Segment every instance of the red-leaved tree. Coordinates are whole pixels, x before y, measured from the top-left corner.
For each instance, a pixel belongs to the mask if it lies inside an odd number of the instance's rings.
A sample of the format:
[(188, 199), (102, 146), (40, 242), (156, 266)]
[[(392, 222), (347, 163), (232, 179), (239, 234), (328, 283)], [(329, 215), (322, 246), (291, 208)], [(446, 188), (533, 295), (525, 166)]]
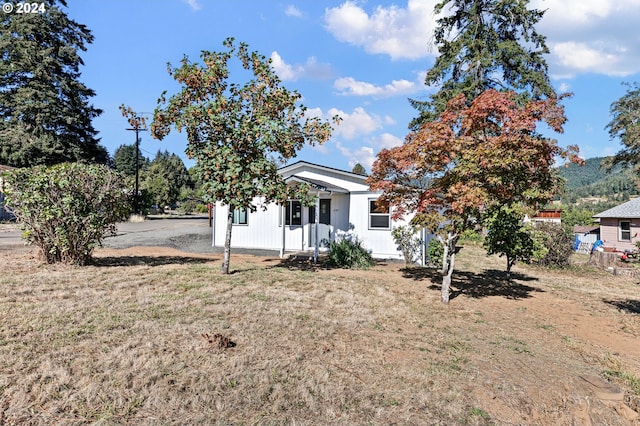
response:
[(453, 98), (439, 116), (408, 135), (403, 146), (383, 150), (379, 153), (368, 181), (372, 190), (379, 190), (383, 192), (379, 202), (393, 206), (394, 216), (398, 218), (408, 213), (415, 213), (413, 223), (423, 226), (436, 235), (444, 250), (442, 269), (443, 279), (441, 301), (448, 304), (456, 250), (456, 244), (461, 233), (479, 223), (485, 210), (492, 206), (519, 203), (529, 206), (545, 205), (560, 190), (561, 180), (554, 167), (557, 156), (579, 163), (578, 148), (574, 146), (564, 149), (558, 146), (555, 140), (547, 138), (537, 132), (537, 125), (542, 122), (561, 134), (566, 119), (563, 108), (555, 98), (519, 104), (513, 92), (499, 92), (492, 89), (484, 92), (469, 104), (463, 94)]

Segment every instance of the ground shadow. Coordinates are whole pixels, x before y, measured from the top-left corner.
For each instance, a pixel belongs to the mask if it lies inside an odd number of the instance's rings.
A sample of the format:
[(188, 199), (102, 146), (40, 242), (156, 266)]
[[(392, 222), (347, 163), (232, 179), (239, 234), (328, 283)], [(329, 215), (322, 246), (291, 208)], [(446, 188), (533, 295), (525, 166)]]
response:
[[(321, 256), (315, 264), (311, 256), (302, 255), (300, 256), (295, 255), (282, 259), (281, 259), (279, 263), (270, 268), (284, 268), (292, 270), (297, 270), (310, 271), (314, 272), (320, 270), (332, 270), (343, 269), (347, 270), (349, 268), (341, 268), (330, 264), (327, 260), (326, 256)], [(387, 266), (388, 262), (381, 260), (374, 260), (374, 266)]]
[(268, 268), (282, 268), (292, 270), (298, 270), (316, 272), (314, 271), (331, 269), (333, 268), (329, 267), (325, 258), (319, 258), (315, 263), (311, 256), (290, 256), (289, 257), (281, 259), (279, 263)]
[[(538, 279), (524, 274), (512, 272), (508, 278), (506, 271), (496, 270), (486, 270), (480, 273), (475, 273), (463, 271), (453, 273), (450, 298), (452, 299), (460, 295), (464, 295), (475, 298), (480, 298), (492, 296), (499, 296), (511, 299), (523, 299), (531, 297), (531, 293), (536, 292), (543, 292), (543, 290), (521, 283), (524, 281), (537, 281)], [(428, 268), (405, 268), (402, 271), (404, 277), (419, 281), (428, 280), (433, 284), (428, 287), (432, 290), (441, 290), (442, 276), (438, 269)]]
[(109, 256), (103, 257), (92, 258), (92, 266), (105, 267), (140, 266), (142, 265), (151, 266), (156, 266), (176, 264), (199, 264), (208, 263), (219, 259), (216, 258), (209, 258), (182, 256)]
[(640, 315), (640, 300), (626, 299), (628, 300), (603, 300), (604, 302), (621, 310), (629, 313), (636, 314)]

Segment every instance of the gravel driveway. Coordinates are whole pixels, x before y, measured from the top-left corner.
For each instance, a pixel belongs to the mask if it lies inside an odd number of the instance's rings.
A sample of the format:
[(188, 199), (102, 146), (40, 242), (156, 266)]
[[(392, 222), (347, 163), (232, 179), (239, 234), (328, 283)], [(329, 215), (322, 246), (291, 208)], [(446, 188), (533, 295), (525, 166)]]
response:
[(212, 253), (218, 251), (212, 247), (212, 230), (209, 226), (208, 217), (179, 216), (171, 218), (151, 218), (141, 222), (124, 222), (117, 225), (118, 230), (116, 236), (105, 238), (102, 245), (106, 248), (126, 248), (138, 246), (158, 246), (174, 248), (185, 252), (202, 253)]
[[(108, 237), (103, 240), (103, 247), (118, 249), (140, 246), (167, 247), (190, 253), (223, 253), (223, 247), (212, 247), (212, 230), (209, 226), (208, 216), (174, 216), (150, 217), (146, 220), (141, 222), (123, 222), (117, 224), (117, 235)], [(0, 224), (0, 250), (7, 250), (17, 247), (24, 247), (24, 243), (21, 239), (21, 231), (18, 224)], [(240, 253), (267, 256), (277, 256), (279, 251), (241, 249), (232, 247), (232, 253)]]

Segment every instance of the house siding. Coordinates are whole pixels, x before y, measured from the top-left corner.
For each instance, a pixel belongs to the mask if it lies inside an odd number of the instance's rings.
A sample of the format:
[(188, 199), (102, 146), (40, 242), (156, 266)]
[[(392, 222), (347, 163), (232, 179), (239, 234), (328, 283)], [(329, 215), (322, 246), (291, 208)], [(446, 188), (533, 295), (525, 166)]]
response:
[(391, 230), (395, 227), (407, 224), (407, 220), (403, 220), (395, 221), (390, 219), (390, 230), (380, 229), (369, 229), (369, 213), (368, 204), (370, 199), (374, 198), (378, 198), (380, 194), (370, 192), (364, 193), (351, 194), (352, 202), (352, 206), (350, 220), (367, 250), (371, 250), (373, 256), (379, 258), (402, 259), (402, 254), (395, 243), (391, 234)]
[[(603, 242), (605, 247), (612, 247), (618, 251), (631, 250), (637, 249), (635, 243), (640, 240), (640, 219), (616, 218), (601, 218), (600, 225), (600, 238)], [(630, 231), (631, 237), (631, 241), (621, 241), (619, 233), (619, 220), (631, 221)]]
[[(310, 190), (311, 195), (319, 195), (319, 199), (331, 199), (330, 226), (320, 224), (320, 250), (327, 249), (327, 240), (334, 240), (338, 231), (353, 232), (362, 242), (364, 247), (371, 252), (373, 258), (402, 259), (402, 252), (392, 238), (391, 231), (394, 227), (406, 224), (411, 216), (399, 221), (393, 221), (390, 217), (390, 229), (369, 229), (369, 200), (377, 198), (381, 194), (370, 191), (362, 176), (357, 176), (350, 173), (307, 163), (297, 163), (280, 170), (283, 178), (293, 177), (322, 183), (328, 186), (318, 194), (314, 188)], [(262, 198), (255, 198), (253, 204), (259, 208), (256, 212), (248, 213), (247, 225), (233, 225), (231, 245), (237, 248), (264, 249), (281, 251), (282, 247), (283, 231), (281, 207), (274, 203), (266, 205), (264, 210)], [(302, 225), (296, 226), (284, 225), (285, 240), (285, 251), (306, 251), (315, 249), (314, 218), (309, 218), (309, 207), (302, 207)], [(224, 247), (228, 207), (217, 202), (214, 210), (213, 229), (213, 246)]]

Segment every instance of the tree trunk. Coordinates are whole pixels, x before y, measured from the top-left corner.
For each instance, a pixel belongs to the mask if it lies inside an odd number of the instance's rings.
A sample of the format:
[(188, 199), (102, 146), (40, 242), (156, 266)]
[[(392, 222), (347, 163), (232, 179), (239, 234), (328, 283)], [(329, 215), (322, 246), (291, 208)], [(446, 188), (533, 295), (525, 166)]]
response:
[(443, 277), (442, 289), (441, 294), (441, 302), (445, 304), (449, 304), (451, 282), (452, 280), (452, 274), (454, 270), (455, 258), (455, 250), (450, 251), (450, 258), (448, 264), (448, 269), (446, 273)]
[(446, 241), (443, 237), (437, 237), (443, 245), (443, 260), (442, 271), (443, 279), (441, 293), (441, 302), (445, 304), (449, 304), (451, 283), (455, 262), (455, 254), (456, 250), (455, 247), (457, 240), (457, 235), (453, 233), (447, 233)]
[(230, 255), (231, 245), (232, 228), (233, 220), (233, 214), (234, 208), (231, 206), (229, 206), (227, 221), (227, 225), (224, 250), (224, 254), (223, 261), (221, 269), (222, 274), (229, 274)]

